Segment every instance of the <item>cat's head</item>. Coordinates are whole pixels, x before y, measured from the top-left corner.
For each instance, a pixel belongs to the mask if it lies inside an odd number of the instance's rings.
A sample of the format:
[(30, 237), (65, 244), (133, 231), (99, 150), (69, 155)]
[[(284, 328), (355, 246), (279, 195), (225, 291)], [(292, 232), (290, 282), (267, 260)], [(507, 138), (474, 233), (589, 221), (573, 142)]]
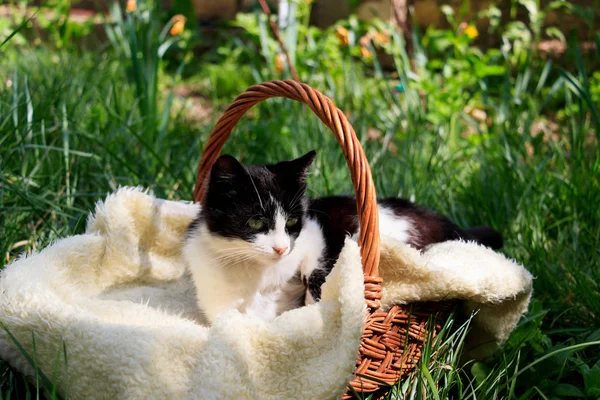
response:
[(245, 258), (267, 264), (275, 262), (288, 255), (293, 250), (295, 241), (302, 229), (307, 205), (305, 195), (307, 170), (315, 158), (316, 152), (312, 151), (294, 160), (259, 166), (245, 166), (232, 156), (226, 155), (220, 157), (212, 167), (201, 213), (201, 217), (209, 233), (218, 240), (222, 247), (230, 246), (231, 252), (243, 252)]

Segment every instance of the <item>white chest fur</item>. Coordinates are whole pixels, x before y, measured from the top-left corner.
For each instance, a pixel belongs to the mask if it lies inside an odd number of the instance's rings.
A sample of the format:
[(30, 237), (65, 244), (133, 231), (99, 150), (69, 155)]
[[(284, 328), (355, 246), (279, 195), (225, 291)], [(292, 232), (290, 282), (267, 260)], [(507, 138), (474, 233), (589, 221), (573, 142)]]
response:
[(183, 248), (184, 255), (196, 287), (199, 308), (211, 324), (220, 313), (231, 309), (236, 309), (243, 313), (252, 314), (264, 319), (271, 319), (287, 309), (292, 302), (285, 298), (286, 294), (285, 286), (304, 263), (316, 263), (323, 245), (315, 247), (315, 239), (323, 240), (318, 225), (313, 226), (309, 224), (310, 229), (304, 229), (297, 239), (291, 252), (278, 260), (264, 259), (252, 254), (246, 242), (215, 237), (208, 232), (205, 227), (201, 226), (187, 238)]

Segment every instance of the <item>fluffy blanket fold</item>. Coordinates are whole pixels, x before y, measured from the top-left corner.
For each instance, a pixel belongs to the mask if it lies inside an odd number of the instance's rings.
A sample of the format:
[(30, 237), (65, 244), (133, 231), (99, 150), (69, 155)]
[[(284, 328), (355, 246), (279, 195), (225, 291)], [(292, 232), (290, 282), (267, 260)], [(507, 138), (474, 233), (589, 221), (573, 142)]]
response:
[[(198, 210), (197, 205), (157, 199), (139, 189), (125, 188), (98, 203), (94, 215), (89, 218), (86, 233), (61, 240), (38, 253), (17, 260), (0, 273), (0, 320), (29, 354), (33, 354), (32, 331), (35, 335), (36, 355), (39, 366), (48, 376), (52, 376), (55, 358), (65, 342), (68, 358), (68, 369), (61, 362), (58, 377), (59, 388), (75, 399), (119, 398), (136, 399), (166, 398), (241, 399), (311, 398), (332, 399), (340, 397), (352, 375), (365, 309), (362, 295), (363, 287), (359, 251), (355, 242), (348, 239), (339, 260), (324, 286), (321, 302), (287, 312), (269, 323), (232, 311), (221, 315), (212, 327), (205, 327), (196, 307), (195, 291), (180, 255), (183, 232)], [(390, 239), (383, 238), (381, 273), (385, 280), (383, 305), (421, 300), (461, 299), (465, 313), (479, 309), (468, 345), (473, 356), (480, 357), (487, 354), (505, 340), (527, 307), (531, 293), (531, 275), (521, 266), (490, 250), (471, 243), (449, 242), (434, 245), (422, 253)], [(0, 331), (0, 356), (25, 374), (32, 374), (32, 369), (5, 331)]]

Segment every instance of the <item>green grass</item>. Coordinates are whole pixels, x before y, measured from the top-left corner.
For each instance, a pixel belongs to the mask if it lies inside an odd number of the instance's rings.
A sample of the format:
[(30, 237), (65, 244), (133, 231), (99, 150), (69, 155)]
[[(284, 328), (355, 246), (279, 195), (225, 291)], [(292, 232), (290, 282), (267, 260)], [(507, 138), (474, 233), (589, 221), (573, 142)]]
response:
[[(426, 353), (416, 380), (398, 385), (398, 393), (410, 392), (409, 398), (557, 398), (570, 397), (597, 398), (600, 385), (599, 341), (600, 299), (600, 166), (598, 105), (591, 99), (586, 64), (577, 57), (569, 73), (537, 59), (515, 65), (504, 64), (504, 73), (475, 80), (453, 81), (425, 63), (410, 74), (405, 53), (396, 54), (398, 79), (405, 84), (404, 92), (394, 92), (395, 82), (347, 55), (341, 57), (335, 69), (316, 68), (327, 60), (315, 50), (309, 66), (298, 63), (304, 80), (331, 97), (349, 117), (366, 150), (380, 196), (406, 196), (446, 214), (462, 226), (489, 224), (505, 236), (503, 253), (525, 265), (535, 275), (535, 291), (531, 309), (503, 349), (491, 359), (458, 367), (462, 330), (439, 338), (432, 351)], [(234, 96), (256, 81), (276, 77), (260, 57), (228, 53), (211, 64), (201, 60), (187, 72), (188, 82), (210, 101), (214, 110), (208, 120), (199, 121), (189, 118), (189, 100), (175, 98), (170, 123), (162, 133), (147, 132), (148, 122), (138, 106), (138, 86), (127, 78), (121, 59), (110, 52), (80, 54), (43, 49), (20, 49), (20, 55), (0, 62), (0, 267), (8, 264), (22, 253), (41, 249), (54, 240), (84, 231), (86, 217), (97, 201), (123, 184), (150, 187), (158, 197), (190, 200), (203, 145), (217, 117)], [(269, 162), (297, 156), (315, 147), (319, 152), (309, 184), (312, 195), (351, 192), (352, 188), (342, 153), (330, 132), (303, 105), (276, 98), (261, 105), (242, 120), (224, 149), (247, 163)], [(25, 398), (32, 390), (18, 373), (0, 362), (0, 393), (6, 398)], [(158, 89), (158, 111), (168, 105), (170, 79), (162, 77)], [(486, 112), (483, 121), (472, 116), (466, 106)], [(424, 108), (421, 93), (429, 106)]]

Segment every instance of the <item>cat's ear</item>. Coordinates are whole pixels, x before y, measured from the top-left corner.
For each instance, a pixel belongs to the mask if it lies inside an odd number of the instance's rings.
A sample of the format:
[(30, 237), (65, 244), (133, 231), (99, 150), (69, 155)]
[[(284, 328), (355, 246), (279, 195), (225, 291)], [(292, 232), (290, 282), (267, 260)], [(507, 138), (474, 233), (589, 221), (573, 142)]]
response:
[(306, 175), (308, 169), (313, 162), (316, 156), (316, 150), (311, 150), (311, 151), (300, 157), (294, 160), (290, 161), (292, 168), (302, 172), (303, 175)]
[(245, 176), (247, 173), (245, 169), (239, 161), (234, 157), (230, 155), (223, 155), (216, 160), (211, 169), (210, 180), (214, 182), (225, 182), (235, 180), (241, 176)]
[(308, 173), (308, 169), (314, 160), (316, 156), (316, 152), (317, 151), (313, 150), (298, 158), (293, 160), (280, 162), (271, 166), (270, 168), (272, 172), (280, 175), (291, 176), (301, 181), (304, 181)]

